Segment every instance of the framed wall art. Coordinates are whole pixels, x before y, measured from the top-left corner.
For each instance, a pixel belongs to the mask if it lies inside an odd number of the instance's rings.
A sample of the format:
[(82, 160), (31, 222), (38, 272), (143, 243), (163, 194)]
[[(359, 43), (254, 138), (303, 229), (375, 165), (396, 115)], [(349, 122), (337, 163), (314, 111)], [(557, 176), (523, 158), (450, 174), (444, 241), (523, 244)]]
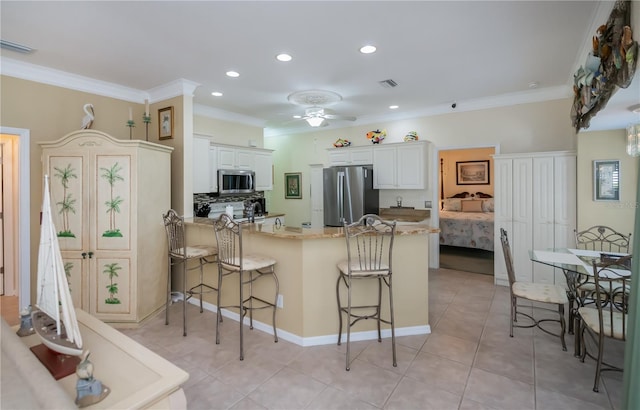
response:
[(301, 173), (285, 173), (285, 199), (302, 199), (301, 186)]
[(174, 115), (173, 106), (172, 106), (161, 109), (158, 110), (159, 126), (159, 140), (171, 139), (173, 138), (174, 126)]
[(620, 201), (620, 160), (593, 160), (593, 174), (594, 180), (593, 185), (594, 201)]
[(486, 185), (490, 184), (490, 175), (489, 160), (482, 160), (480, 161), (466, 161), (462, 162), (460, 161), (456, 162), (456, 181), (457, 185)]

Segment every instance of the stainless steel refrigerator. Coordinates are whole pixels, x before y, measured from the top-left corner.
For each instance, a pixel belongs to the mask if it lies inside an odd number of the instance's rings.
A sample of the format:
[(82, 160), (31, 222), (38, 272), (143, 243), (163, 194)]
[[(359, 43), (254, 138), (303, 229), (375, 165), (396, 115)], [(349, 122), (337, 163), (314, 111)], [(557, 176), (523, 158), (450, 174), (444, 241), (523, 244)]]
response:
[(323, 178), (324, 226), (343, 226), (344, 221), (350, 223), (369, 213), (379, 214), (379, 191), (373, 188), (373, 168), (370, 164), (363, 166), (348, 166), (325, 168), (323, 172)]

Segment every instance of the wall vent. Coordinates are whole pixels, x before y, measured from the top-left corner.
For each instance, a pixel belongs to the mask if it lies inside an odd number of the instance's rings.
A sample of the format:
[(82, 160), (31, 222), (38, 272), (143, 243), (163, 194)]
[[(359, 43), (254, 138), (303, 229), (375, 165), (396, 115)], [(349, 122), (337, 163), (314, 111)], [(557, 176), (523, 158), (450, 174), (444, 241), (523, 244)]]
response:
[(390, 79), (387, 79), (385, 80), (377, 82), (383, 87), (386, 88), (393, 88), (397, 86), (398, 85), (394, 80)]

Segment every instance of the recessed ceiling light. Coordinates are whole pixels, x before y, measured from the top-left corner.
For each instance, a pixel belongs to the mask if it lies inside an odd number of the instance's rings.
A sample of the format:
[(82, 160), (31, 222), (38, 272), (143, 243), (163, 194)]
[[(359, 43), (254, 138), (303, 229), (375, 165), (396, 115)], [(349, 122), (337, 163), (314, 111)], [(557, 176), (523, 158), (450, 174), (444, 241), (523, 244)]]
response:
[(283, 62), (288, 62), (292, 60), (292, 56), (288, 54), (284, 53), (280, 53), (282, 54), (278, 54), (276, 57), (277, 60)]
[(303, 117), (300, 115), (294, 115), (293, 118), (297, 119), (301, 119)]
[(227, 71), (226, 74), (229, 77), (235, 78), (239, 77), (240, 74), (238, 72), (234, 71)]
[(375, 46), (371, 45), (366, 45), (360, 48), (360, 52), (364, 54), (369, 54), (373, 53), (377, 50)]
[(211, 95), (216, 97), (220, 97), (224, 94), (223, 93), (216, 91), (215, 91), (211, 93)]
[(389, 109), (396, 109), (400, 107), (397, 105), (391, 105), (390, 104)]

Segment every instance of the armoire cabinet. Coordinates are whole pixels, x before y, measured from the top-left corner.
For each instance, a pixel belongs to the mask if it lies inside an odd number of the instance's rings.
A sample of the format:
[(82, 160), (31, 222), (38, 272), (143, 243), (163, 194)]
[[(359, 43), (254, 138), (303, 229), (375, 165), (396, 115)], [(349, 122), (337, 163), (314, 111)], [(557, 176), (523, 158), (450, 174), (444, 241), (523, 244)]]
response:
[(42, 150), (43, 172), (49, 175), (54, 220), (74, 305), (106, 322), (137, 323), (163, 307), (166, 299), (167, 275), (167, 247), (162, 216), (171, 207), (171, 153), (174, 148), (139, 140), (119, 140), (99, 131), (82, 130), (71, 133), (56, 141), (40, 143)]
[(496, 284), (508, 285), (507, 272), (501, 245), (500, 228), (506, 229), (509, 238), (515, 271), (516, 279), (530, 282), (566, 285), (563, 273), (548, 266), (530, 261), (529, 250), (565, 247), (573, 247), (575, 241), (573, 231), (576, 225), (576, 153), (567, 151), (537, 153), (498, 155), (494, 156), (495, 236), (494, 277)]

